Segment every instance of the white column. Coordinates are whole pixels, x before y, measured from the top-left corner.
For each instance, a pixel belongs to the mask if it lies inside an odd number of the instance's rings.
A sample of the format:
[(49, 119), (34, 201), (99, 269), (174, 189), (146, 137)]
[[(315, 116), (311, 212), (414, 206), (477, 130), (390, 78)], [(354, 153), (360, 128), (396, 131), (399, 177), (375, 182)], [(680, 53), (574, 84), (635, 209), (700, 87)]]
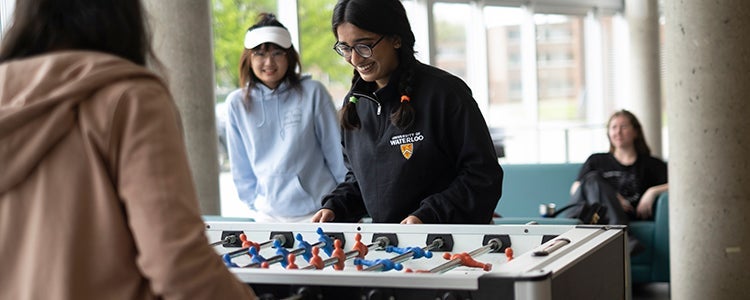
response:
[(471, 19), (467, 20), (465, 30), (467, 39), (466, 41), (467, 83), (471, 88), (474, 98), (483, 114), (488, 115), (489, 98), (488, 93), (489, 88), (488, 84), (487, 39), (487, 33), (482, 6), (473, 2), (469, 4), (469, 14)]
[(203, 214), (216, 215), (220, 214), (219, 178), (217, 144), (214, 109), (214, 68), (212, 48), (211, 8), (209, 0), (183, 0), (177, 1), (145, 0), (144, 4), (151, 17), (151, 26), (153, 33), (154, 50), (166, 69), (168, 83), (181, 114), (189, 158), (197, 190), (201, 208)]
[(625, 15), (629, 26), (630, 50), (630, 76), (630, 99), (626, 108), (634, 113), (642, 124), (644, 133), (653, 155), (659, 157), (664, 157), (662, 151), (661, 92), (661, 72), (659, 46), (658, 0), (625, 0)]
[(15, 0), (0, 0), (0, 44), (5, 32), (9, 26), (12, 16), (15, 5)]
[(671, 295), (673, 299), (747, 299), (750, 285), (750, 217), (750, 117), (748, 73), (750, 75), (750, 56), (748, 52), (750, 25), (750, 2), (742, 0), (704, 1), (687, 1), (667, 0), (664, 5), (666, 24), (665, 41), (666, 79), (665, 84), (669, 125), (670, 245)]
[(302, 51), (301, 46), (299, 40), (299, 30), (298, 7), (298, 0), (278, 0), (277, 4), (278, 16), (278, 20), (287, 28), (290, 33), (294, 47), (301, 53)]
[(603, 87), (605, 86), (604, 65), (605, 61), (602, 48), (603, 40), (602, 27), (599, 20), (600, 16), (596, 10), (591, 10), (584, 19), (584, 37), (585, 81), (585, 100), (582, 104), (585, 111), (585, 117), (588, 124), (605, 124), (606, 119), (611, 112), (605, 112), (604, 105), (605, 93)]

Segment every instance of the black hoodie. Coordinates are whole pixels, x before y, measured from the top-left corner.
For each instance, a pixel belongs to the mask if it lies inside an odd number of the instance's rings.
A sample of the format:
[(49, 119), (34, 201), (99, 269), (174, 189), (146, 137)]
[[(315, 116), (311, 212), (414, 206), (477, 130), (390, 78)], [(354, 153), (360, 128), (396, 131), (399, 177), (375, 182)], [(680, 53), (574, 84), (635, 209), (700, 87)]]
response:
[(409, 215), (414, 215), (425, 223), (449, 223), (488, 224), (501, 195), (503, 172), (498, 163), (487, 125), (467, 85), (460, 79), (442, 70), (415, 62), (413, 90), (410, 102), (416, 112), (414, 123), (403, 131), (390, 122), (390, 114), (399, 107), (401, 95), (398, 89), (401, 73), (394, 72), (387, 86), (377, 91), (375, 84), (359, 80), (346, 97), (345, 102), (352, 96), (359, 98), (355, 108), (362, 124), (359, 129), (342, 131), (342, 140), (345, 163), (348, 169), (346, 180), (322, 200), (324, 207), (334, 210), (337, 222), (354, 221), (366, 215), (371, 216), (374, 223), (399, 223)]

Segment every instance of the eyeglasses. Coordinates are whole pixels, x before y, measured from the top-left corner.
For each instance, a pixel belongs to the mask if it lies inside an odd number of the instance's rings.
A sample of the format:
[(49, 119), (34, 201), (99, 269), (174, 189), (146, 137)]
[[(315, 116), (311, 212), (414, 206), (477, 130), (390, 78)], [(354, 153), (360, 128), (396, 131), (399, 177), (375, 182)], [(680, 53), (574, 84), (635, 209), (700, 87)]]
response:
[(251, 54), (253, 59), (258, 60), (264, 60), (268, 57), (270, 57), (274, 60), (278, 60), (283, 57), (287, 56), (287, 52), (283, 50), (266, 51), (262, 50), (256, 50), (258, 51), (253, 51)]
[(339, 42), (334, 44), (333, 49), (341, 56), (349, 59), (352, 55), (352, 48), (361, 58), (370, 58), (373, 54), (373, 48), (386, 36), (382, 35), (376, 42), (371, 45), (361, 44), (356, 44), (352, 46), (348, 46)]

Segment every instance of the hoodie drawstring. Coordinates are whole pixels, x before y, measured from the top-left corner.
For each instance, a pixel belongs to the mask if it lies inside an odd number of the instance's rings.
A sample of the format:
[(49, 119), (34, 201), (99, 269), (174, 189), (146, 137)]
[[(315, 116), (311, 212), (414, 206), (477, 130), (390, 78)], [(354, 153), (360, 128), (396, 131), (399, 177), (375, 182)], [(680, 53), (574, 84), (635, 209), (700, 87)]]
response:
[(266, 118), (265, 109), (265, 101), (266, 100), (262, 99), (259, 101), (261, 104), (261, 114), (262, 118), (260, 122), (256, 124), (256, 127), (262, 127), (265, 123)]
[[(273, 101), (276, 103), (276, 107), (277, 119), (279, 123), (280, 133), (281, 140), (284, 140), (285, 136), (284, 120), (282, 120), (281, 115), (280, 108), (281, 104), (280, 101), (282, 100), (278, 99), (276, 100), (278, 101)], [(277, 97), (278, 98), (278, 94)]]

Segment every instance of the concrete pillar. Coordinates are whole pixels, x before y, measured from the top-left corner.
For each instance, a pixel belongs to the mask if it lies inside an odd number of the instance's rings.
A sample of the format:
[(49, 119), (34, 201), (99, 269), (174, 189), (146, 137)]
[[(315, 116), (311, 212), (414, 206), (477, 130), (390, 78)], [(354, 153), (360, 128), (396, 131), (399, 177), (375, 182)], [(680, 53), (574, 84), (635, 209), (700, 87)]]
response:
[(201, 207), (202, 214), (220, 215), (219, 177), (217, 146), (218, 139), (216, 134), (214, 108), (214, 67), (212, 49), (211, 9), (209, 0), (183, 0), (177, 1), (145, 0), (144, 4), (150, 16), (154, 48), (157, 56), (165, 66), (167, 79), (171, 90), (181, 114), (189, 157)]
[(662, 150), (662, 139), (661, 82), (661, 71), (659, 45), (659, 23), (658, 0), (625, 0), (625, 16), (628, 22), (630, 45), (630, 97), (625, 108), (634, 113), (642, 124), (646, 140), (654, 156), (664, 157)]
[(673, 299), (747, 299), (747, 288), (750, 284), (750, 192), (750, 113), (748, 74), (750, 69), (750, 2), (742, 0), (702, 1), (687, 1), (667, 0), (664, 5), (666, 24), (665, 40), (667, 73), (665, 83), (669, 126), (670, 236), (671, 291)]

